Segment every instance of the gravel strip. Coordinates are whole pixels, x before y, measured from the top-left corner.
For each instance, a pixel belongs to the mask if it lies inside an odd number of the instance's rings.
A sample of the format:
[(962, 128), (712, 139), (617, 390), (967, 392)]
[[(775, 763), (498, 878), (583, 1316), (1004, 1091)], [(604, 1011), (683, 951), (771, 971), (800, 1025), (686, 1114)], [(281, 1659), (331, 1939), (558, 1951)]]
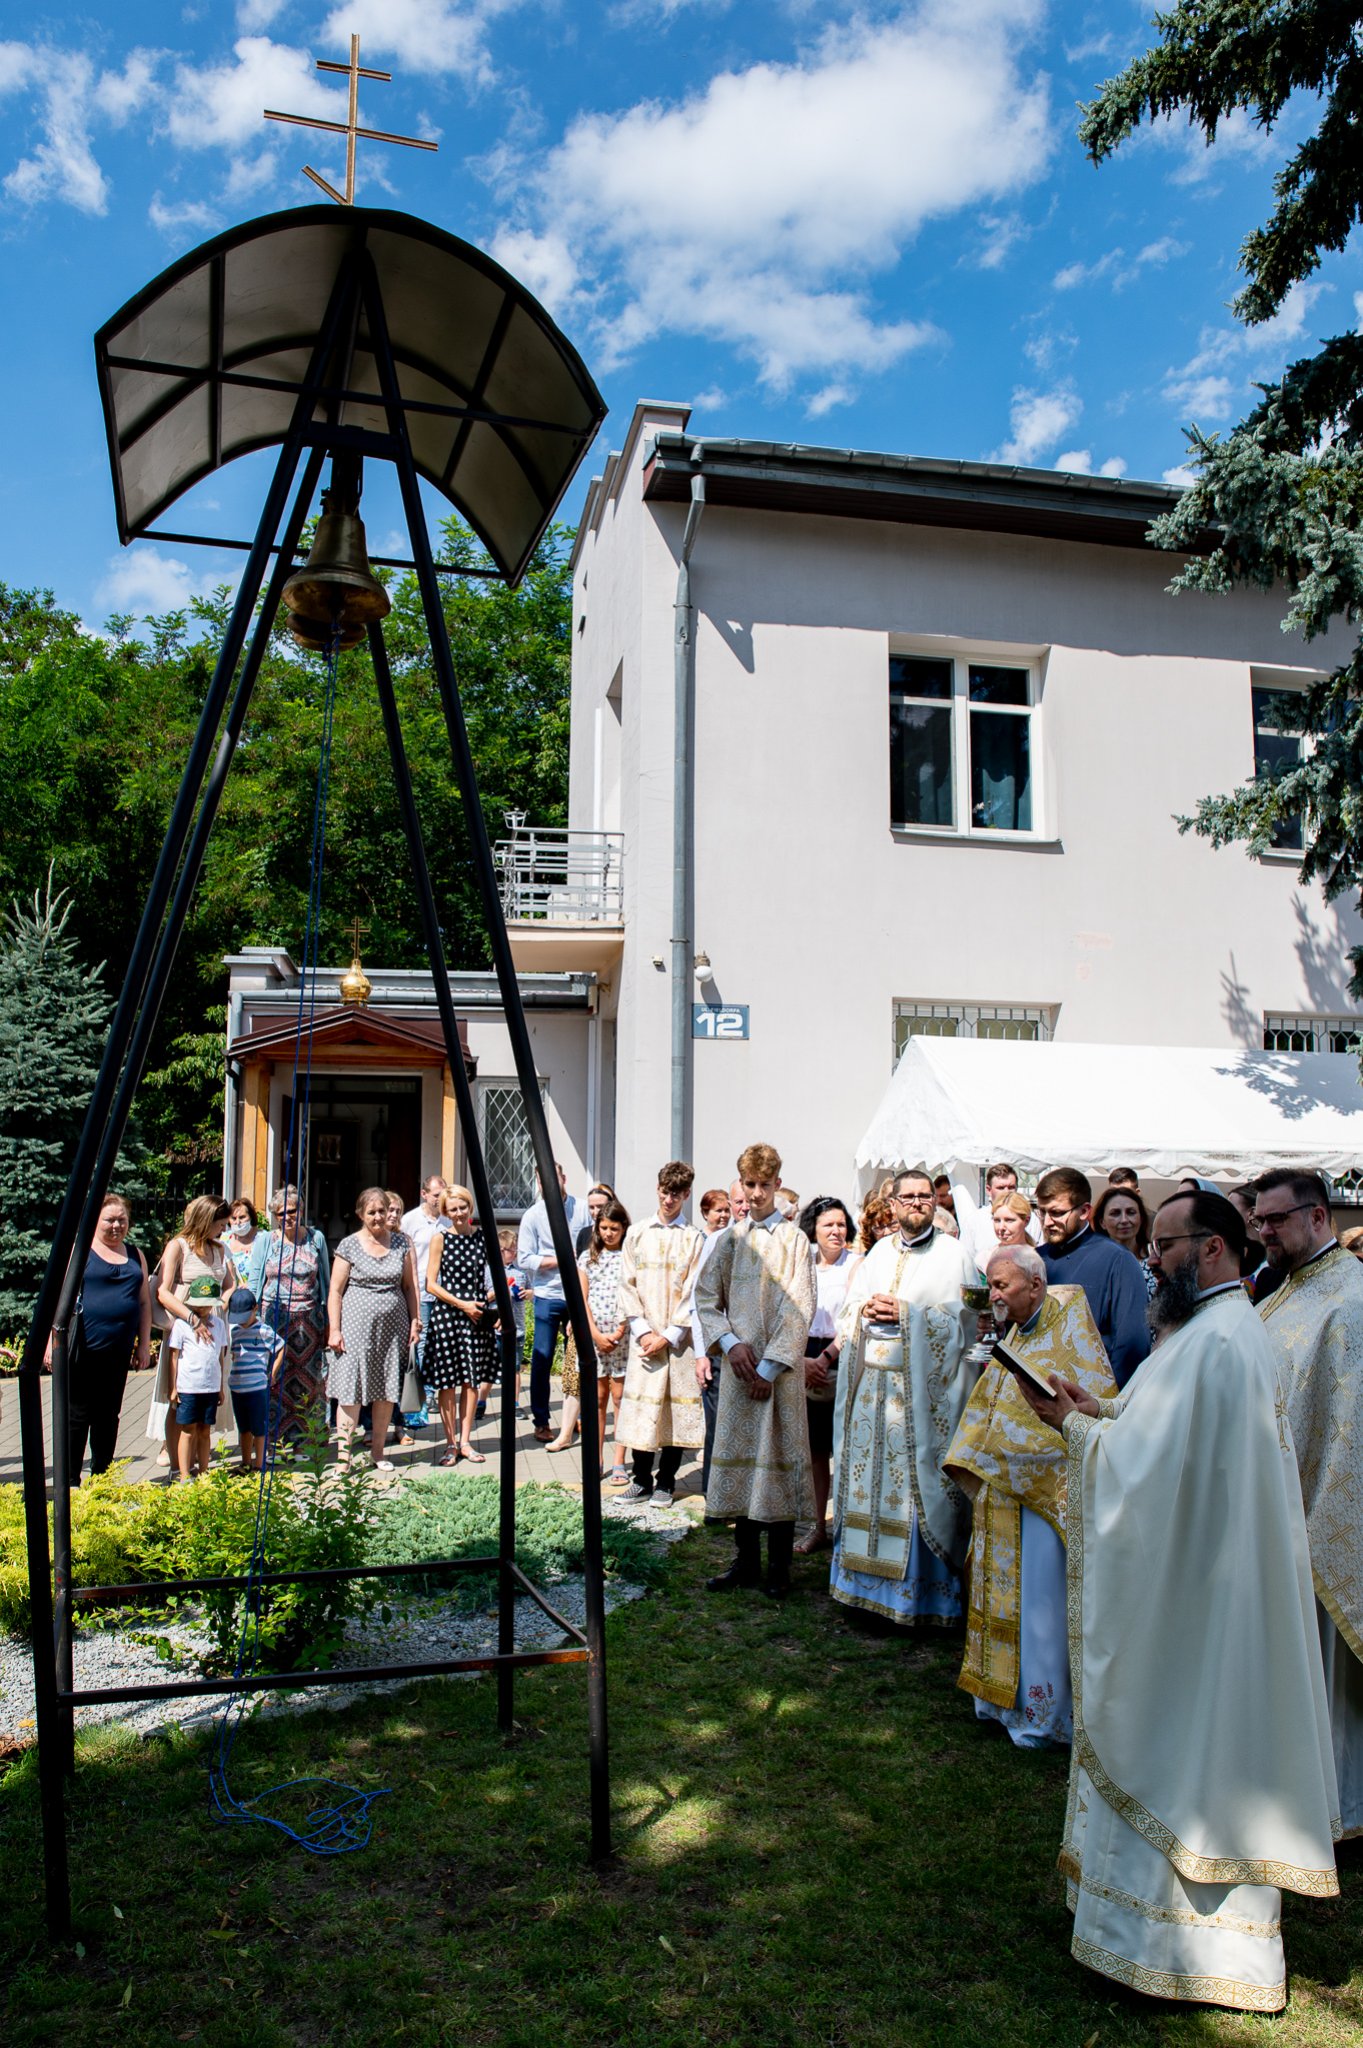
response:
[[(388, 1599), (392, 1619), (384, 1625), (376, 1616), (349, 1621), (337, 1668), (492, 1653), (497, 1649), (496, 1614), (459, 1612), (431, 1595)], [(116, 1628), (78, 1632), (72, 1649), (77, 1689), (162, 1682), (193, 1673), (194, 1654), (211, 1642), (207, 1630), (175, 1623), (157, 1631), (180, 1653), (169, 1663), (151, 1646)], [(226, 1695), (206, 1699), (157, 1699), (135, 1704), (106, 1704), (76, 1708), (77, 1728), (113, 1720), (144, 1736), (175, 1722), (187, 1727), (209, 1727), (221, 1714)], [(0, 1636), (0, 1741), (33, 1740), (35, 1732), (31, 1646)], [(427, 1681), (398, 1680), (263, 1694), (258, 1712), (263, 1716), (326, 1707), (337, 1711), (366, 1695)], [(606, 1500), (602, 1509), (611, 1518), (630, 1520), (669, 1544), (681, 1539), (696, 1525), (686, 1510)], [(534, 1602), (522, 1596), (515, 1604), (515, 1640), (517, 1649), (554, 1648), (568, 1639)], [(582, 1628), (585, 1617), (585, 1582), (580, 1574), (548, 1582), (541, 1589), (567, 1620)], [(606, 1611), (644, 1596), (646, 1588), (608, 1578), (605, 1590)]]

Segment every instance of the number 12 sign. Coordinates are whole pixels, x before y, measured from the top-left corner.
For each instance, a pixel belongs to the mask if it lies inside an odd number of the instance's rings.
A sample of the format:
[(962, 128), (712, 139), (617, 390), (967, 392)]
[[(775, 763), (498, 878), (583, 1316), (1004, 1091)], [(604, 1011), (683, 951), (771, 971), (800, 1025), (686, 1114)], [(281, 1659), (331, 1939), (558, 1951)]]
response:
[(749, 1005), (698, 1004), (693, 1006), (692, 1021), (692, 1038), (718, 1040), (747, 1040), (749, 1036)]

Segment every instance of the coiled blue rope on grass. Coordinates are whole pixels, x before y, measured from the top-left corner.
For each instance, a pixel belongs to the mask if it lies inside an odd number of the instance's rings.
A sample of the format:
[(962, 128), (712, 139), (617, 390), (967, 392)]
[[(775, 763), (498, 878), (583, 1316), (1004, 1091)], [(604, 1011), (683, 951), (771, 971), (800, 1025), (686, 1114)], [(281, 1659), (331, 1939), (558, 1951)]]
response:
[[(228, 1826), (265, 1825), (313, 1855), (330, 1856), (364, 1849), (372, 1836), (372, 1803), (389, 1794), (390, 1787), (364, 1791), (317, 1775), (284, 1781), (251, 1798), (238, 1800), (229, 1783), (229, 1768), (250, 1695), (238, 1691), (229, 1695), (218, 1725), (215, 1757), (208, 1776), (213, 1819)], [(311, 839), (308, 899), (296, 1023), (292, 1073), (293, 1110), (287, 1139), (284, 1186), (295, 1184), (297, 1159), (308, 1125), (327, 814), (339, 656), (338, 634), (334, 632), (327, 652), (322, 732)], [(258, 1663), (272, 1489), (277, 1461), (279, 1406), (270, 1401), (242, 1622), (233, 1674), (234, 1680), (254, 1671)], [(339, 1796), (312, 1806), (297, 1825), (268, 1810), (268, 1802), (315, 1786)], [(293, 1290), (295, 1260), (289, 1260), (287, 1286), (280, 1292), (284, 1260), (275, 1279), (272, 1324), (286, 1328)]]

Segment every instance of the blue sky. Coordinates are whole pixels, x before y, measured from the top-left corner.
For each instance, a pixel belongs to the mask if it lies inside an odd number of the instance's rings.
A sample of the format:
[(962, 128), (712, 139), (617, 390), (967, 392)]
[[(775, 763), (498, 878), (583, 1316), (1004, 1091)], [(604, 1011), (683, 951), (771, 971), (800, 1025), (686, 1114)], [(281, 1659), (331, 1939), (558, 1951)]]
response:
[[(1232, 121), (1212, 151), (1178, 124), (1144, 135), (1097, 171), (1076, 144), (1077, 105), (1147, 42), (1150, 9), (1121, 0), (914, 0), (908, 5), (729, 0), (325, 0), (204, 0), (47, 14), (0, 6), (0, 204), (6, 433), (0, 460), (0, 581), (48, 587), (96, 628), (114, 611), (160, 611), (231, 573), (237, 558), (145, 544), (118, 549), (90, 342), (100, 322), (172, 260), (230, 223), (317, 198), (302, 162), (341, 182), (341, 155), (327, 137), (263, 121), (264, 106), (344, 116), (344, 84), (313, 69), (316, 57), (343, 58), (357, 30), (364, 60), (397, 75), (362, 90), (362, 122), (438, 140), (439, 154), (361, 145), (358, 199), (415, 212), (490, 250), (538, 292), (585, 356), (613, 412), (564, 509), (570, 519), (638, 397), (690, 400), (705, 433), (1178, 478), (1187, 420), (1224, 428), (1251, 402), (1253, 383), (1363, 317), (1363, 267), (1355, 240), (1261, 330), (1239, 330), (1229, 315), (1240, 238), (1267, 213), (1273, 170), (1309, 111), (1293, 108), (1274, 138)], [(219, 473), (172, 520), (242, 534), (254, 520), (261, 475), (254, 460)], [(372, 548), (396, 552), (392, 504), (376, 480), (365, 499)]]

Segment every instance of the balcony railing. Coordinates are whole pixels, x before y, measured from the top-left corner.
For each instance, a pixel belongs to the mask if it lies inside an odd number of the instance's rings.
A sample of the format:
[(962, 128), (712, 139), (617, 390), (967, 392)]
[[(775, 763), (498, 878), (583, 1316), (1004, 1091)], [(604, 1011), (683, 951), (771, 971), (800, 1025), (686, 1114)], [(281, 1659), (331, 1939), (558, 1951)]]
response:
[(552, 924), (615, 925), (623, 923), (623, 834), (562, 829), (521, 827), (495, 846), (495, 859), (500, 872), (502, 906), (508, 922), (539, 921)]

